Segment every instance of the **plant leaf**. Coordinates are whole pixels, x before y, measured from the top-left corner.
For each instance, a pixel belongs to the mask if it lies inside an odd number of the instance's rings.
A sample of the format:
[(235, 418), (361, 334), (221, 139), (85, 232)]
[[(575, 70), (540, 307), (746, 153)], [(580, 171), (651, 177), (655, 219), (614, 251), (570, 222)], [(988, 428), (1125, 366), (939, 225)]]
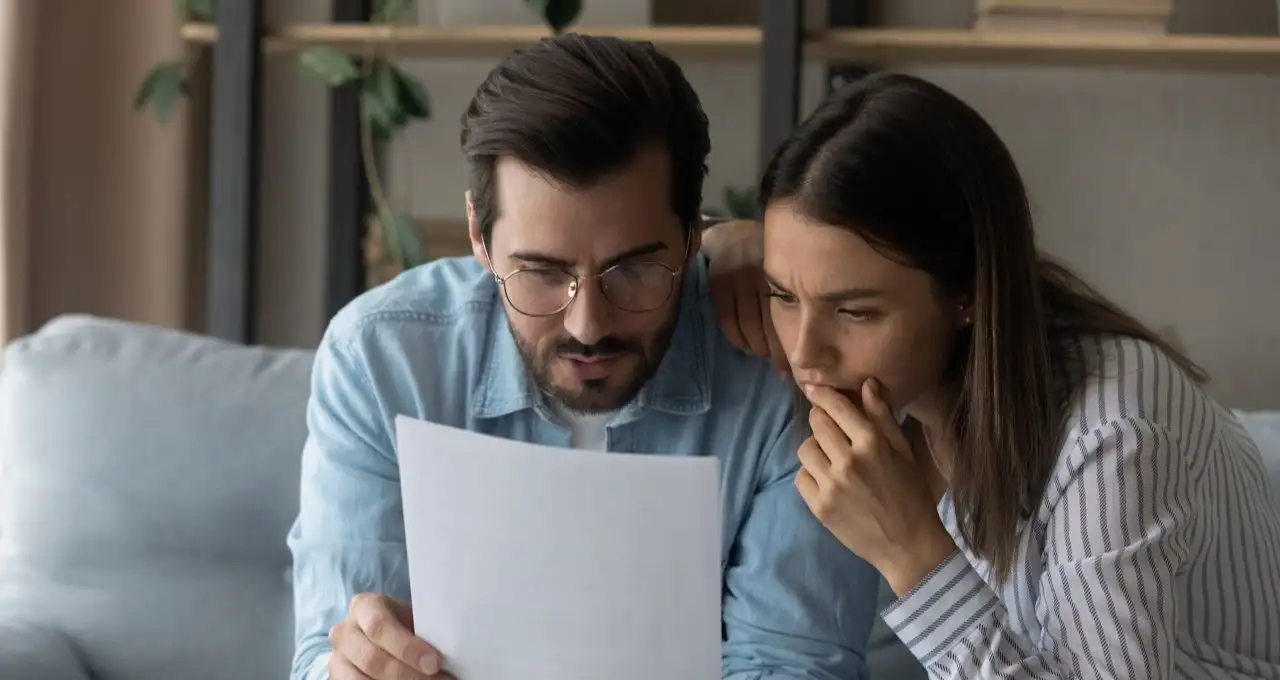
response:
[(185, 70), (185, 64), (180, 59), (160, 63), (149, 72), (135, 94), (133, 104), (135, 109), (141, 109), (149, 105), (154, 106), (157, 119), (162, 123), (167, 121), (175, 110), (180, 99), (185, 95), (187, 90)]
[(429, 96), (424, 87), (415, 78), (399, 68), (392, 66), (391, 71), (397, 86), (397, 98), (400, 106), (410, 118), (428, 119), (430, 115), (430, 101)]
[(415, 4), (415, 0), (374, 0), (371, 13), (371, 18), (373, 22), (393, 23), (405, 18), (409, 11)]
[(398, 247), (402, 268), (407, 269), (421, 265), (424, 261), (420, 239), (416, 229), (416, 224), (411, 216), (403, 213), (395, 213), (394, 221), (399, 248)]
[(193, 20), (200, 21), (212, 21), (216, 19), (216, 0), (174, 0), (174, 10), (176, 15), (185, 21)]
[(552, 30), (554, 34), (559, 35), (576, 20), (581, 12), (583, 5), (582, 0), (525, 0), (525, 4), (536, 12)]
[(352, 81), (360, 77), (360, 71), (355, 61), (348, 55), (331, 47), (323, 46), (317, 46), (306, 49), (299, 57), (300, 64), (309, 72), (323, 83), (332, 87), (336, 87)]
[(757, 192), (756, 188), (747, 188), (739, 189), (732, 187), (726, 187), (724, 192), (726, 208), (730, 216), (736, 219), (760, 219), (760, 211), (758, 203)]
[(388, 142), (394, 136), (395, 128), (393, 113), (372, 88), (368, 87), (367, 83), (362, 87), (360, 96), (361, 106), (361, 114), (369, 123), (374, 141), (379, 142)]
[(410, 116), (405, 109), (401, 96), (400, 88), (395, 68), (391, 63), (384, 59), (379, 58), (375, 61), (369, 78), (371, 86), (389, 114), (393, 134), (406, 124)]
[(375, 140), (382, 142), (388, 142), (409, 118), (401, 105), (397, 82), (389, 64), (385, 60), (379, 59), (372, 64), (369, 74), (362, 80), (361, 93), (362, 113), (369, 121)]
[(379, 212), (378, 227), (383, 251), (400, 269), (408, 269), (424, 263), (420, 238), (416, 229), (416, 223), (409, 214), (388, 209)]
[(377, 228), (381, 250), (381, 255), (384, 259), (389, 256), (394, 262), (399, 263), (401, 259), (399, 253), (398, 241), (395, 236), (394, 215), (385, 210), (380, 210), (377, 219)]

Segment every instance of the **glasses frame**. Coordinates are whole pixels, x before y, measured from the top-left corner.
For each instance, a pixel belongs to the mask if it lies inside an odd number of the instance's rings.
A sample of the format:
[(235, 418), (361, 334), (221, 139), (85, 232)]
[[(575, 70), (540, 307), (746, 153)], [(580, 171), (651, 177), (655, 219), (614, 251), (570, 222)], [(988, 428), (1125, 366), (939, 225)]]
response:
[(541, 318), (558, 315), (568, 309), (576, 299), (583, 286), (593, 281), (606, 301), (621, 311), (638, 314), (649, 312), (660, 307), (668, 301), (676, 288), (674, 280), (682, 274), (687, 265), (690, 247), (692, 243), (694, 226), (690, 225), (686, 230), (685, 248), (681, 266), (673, 268), (665, 263), (654, 261), (644, 263), (661, 266), (671, 275), (672, 284), (663, 300), (653, 307), (645, 310), (633, 310), (622, 307), (613, 302), (604, 288), (603, 277), (619, 267), (630, 266), (630, 263), (621, 263), (613, 265), (595, 274), (580, 275), (566, 269), (557, 270), (572, 278), (569, 284), (569, 292), (565, 303), (554, 311), (541, 314), (531, 314), (522, 310), (513, 303), (507, 289), (507, 281), (518, 274), (528, 271), (535, 271), (541, 268), (525, 266), (518, 267), (504, 275), (498, 275), (486, 242), (481, 241), (482, 250), (489, 265), (491, 275), (498, 285), (511, 308), (528, 317)]

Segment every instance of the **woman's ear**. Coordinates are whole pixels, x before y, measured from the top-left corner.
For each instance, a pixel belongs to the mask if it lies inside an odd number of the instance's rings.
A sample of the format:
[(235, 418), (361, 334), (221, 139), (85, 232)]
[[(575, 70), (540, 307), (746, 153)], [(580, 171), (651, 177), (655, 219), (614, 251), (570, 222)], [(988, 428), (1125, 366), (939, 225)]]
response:
[(972, 326), (973, 322), (973, 311), (969, 296), (965, 295), (960, 297), (957, 307), (957, 312), (955, 317), (957, 328), (963, 328)]

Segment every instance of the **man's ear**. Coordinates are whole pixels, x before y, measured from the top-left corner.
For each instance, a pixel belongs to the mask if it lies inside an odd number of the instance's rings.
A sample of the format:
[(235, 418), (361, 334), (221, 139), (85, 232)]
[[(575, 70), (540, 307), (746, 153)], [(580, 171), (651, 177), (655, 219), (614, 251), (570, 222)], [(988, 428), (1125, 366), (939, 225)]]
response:
[(477, 219), (471, 194), (469, 190), (464, 193), (469, 239), (471, 243), (473, 255), (487, 270), (493, 271), (493, 266), (486, 256), (479, 223)]
[(696, 223), (690, 227), (689, 241), (687, 257), (691, 258), (697, 255), (702, 249), (702, 244), (703, 232), (707, 225), (705, 221), (700, 217)]

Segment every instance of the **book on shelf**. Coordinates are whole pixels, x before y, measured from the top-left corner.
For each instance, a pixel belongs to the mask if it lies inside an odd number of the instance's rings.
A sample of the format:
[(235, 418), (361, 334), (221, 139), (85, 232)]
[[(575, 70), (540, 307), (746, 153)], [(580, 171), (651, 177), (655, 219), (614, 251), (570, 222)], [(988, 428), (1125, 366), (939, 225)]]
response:
[(977, 0), (974, 28), (978, 30), (991, 31), (1013, 30), (1020, 31), (1161, 35), (1166, 33), (1172, 9), (1172, 0)]

